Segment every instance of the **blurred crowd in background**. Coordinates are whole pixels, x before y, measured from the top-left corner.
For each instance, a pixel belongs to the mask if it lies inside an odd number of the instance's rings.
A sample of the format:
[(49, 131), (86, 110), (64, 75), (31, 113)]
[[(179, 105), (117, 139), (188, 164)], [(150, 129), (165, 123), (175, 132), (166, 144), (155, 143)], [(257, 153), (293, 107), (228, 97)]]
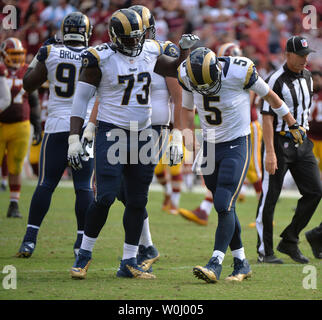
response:
[[(60, 24), (64, 16), (73, 11), (81, 11), (89, 17), (94, 28), (90, 42), (90, 46), (109, 41), (108, 28), (108, 22), (109, 18), (115, 10), (137, 4), (144, 5), (152, 11), (156, 19), (157, 39), (162, 40), (169, 40), (177, 44), (183, 33), (196, 33), (200, 38), (199, 46), (206, 46), (215, 51), (222, 43), (234, 41), (239, 44), (245, 55), (254, 61), (259, 72), (264, 78), (284, 61), (284, 51), (286, 40), (292, 35), (301, 34), (307, 38), (310, 46), (317, 51), (310, 55), (308, 69), (313, 70), (322, 70), (322, 30), (321, 26), (322, 2), (318, 0), (181, 0), (46, 0), (39, 1), (29, 0), (7, 0), (0, 2), (0, 22), (5, 15), (2, 9), (8, 4), (13, 5), (17, 8), (18, 16), (17, 30), (4, 30), (0, 28), (0, 42), (10, 36), (14, 36), (22, 40), (28, 54), (27, 62), (31, 61), (44, 41), (55, 34), (59, 33)], [(303, 20), (308, 13), (303, 12), (303, 8), (308, 5), (314, 6), (317, 15), (316, 22), (316, 28), (304, 29)], [(311, 23), (314, 28), (313, 19)]]

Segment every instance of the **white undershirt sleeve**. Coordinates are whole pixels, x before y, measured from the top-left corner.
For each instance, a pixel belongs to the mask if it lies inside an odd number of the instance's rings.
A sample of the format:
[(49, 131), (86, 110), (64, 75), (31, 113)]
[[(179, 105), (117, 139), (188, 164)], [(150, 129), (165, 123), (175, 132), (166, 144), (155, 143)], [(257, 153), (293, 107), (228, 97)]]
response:
[(191, 92), (189, 92), (183, 89), (182, 92), (182, 107), (187, 108), (185, 109), (193, 110), (194, 108), (194, 102), (193, 93)]
[(90, 100), (94, 95), (96, 91), (96, 87), (95, 86), (85, 82), (79, 81), (78, 81), (75, 92), (73, 102), (71, 114), (71, 116), (79, 117), (83, 119), (86, 119), (87, 107)]
[(11, 100), (11, 91), (4, 76), (0, 76), (0, 112), (4, 111), (6, 109), (10, 106)]
[(267, 95), (270, 89), (269, 85), (259, 76), (257, 80), (249, 89), (255, 92), (258, 96), (263, 97)]

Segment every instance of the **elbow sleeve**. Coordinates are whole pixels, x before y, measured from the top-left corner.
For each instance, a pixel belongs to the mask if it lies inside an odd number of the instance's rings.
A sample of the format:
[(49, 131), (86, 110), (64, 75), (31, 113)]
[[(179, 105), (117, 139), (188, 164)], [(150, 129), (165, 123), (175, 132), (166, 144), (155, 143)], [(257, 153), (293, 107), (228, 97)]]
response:
[(85, 119), (89, 100), (93, 97), (96, 91), (96, 87), (95, 86), (85, 82), (79, 81), (77, 84), (76, 91), (74, 95), (73, 103), (72, 107), (71, 116), (79, 117), (80, 118)]

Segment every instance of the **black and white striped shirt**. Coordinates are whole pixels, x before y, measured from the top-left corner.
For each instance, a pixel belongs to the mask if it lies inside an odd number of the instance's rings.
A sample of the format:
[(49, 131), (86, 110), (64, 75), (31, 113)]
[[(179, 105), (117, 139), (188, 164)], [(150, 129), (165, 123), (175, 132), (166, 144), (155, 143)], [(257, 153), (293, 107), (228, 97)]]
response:
[[(289, 70), (286, 63), (276, 71), (270, 75), (266, 81), (271, 89), (284, 101), (289, 108), (291, 113), (297, 122), (307, 130), (309, 129), (308, 123), (309, 111), (312, 102), (313, 88), (313, 83), (311, 75), (311, 72), (305, 69), (300, 73), (295, 73)], [(278, 117), (271, 107), (265, 100), (262, 105), (261, 112), (263, 114), (269, 114), (275, 117), (273, 123), (274, 131), (278, 132), (283, 131), (289, 131), (288, 127), (286, 123), (282, 118)]]

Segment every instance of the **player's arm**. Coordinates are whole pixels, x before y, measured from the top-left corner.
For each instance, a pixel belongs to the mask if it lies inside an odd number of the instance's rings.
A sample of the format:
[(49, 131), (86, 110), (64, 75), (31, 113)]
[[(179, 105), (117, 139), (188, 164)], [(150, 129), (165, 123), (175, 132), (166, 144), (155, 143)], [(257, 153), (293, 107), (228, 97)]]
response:
[(38, 91), (36, 90), (28, 94), (28, 100), (30, 107), (30, 121), (33, 126), (34, 130), (33, 137), (33, 145), (37, 145), (41, 142), (42, 138), (41, 116), (41, 109), (39, 101)]
[(266, 172), (267, 170), (269, 174), (273, 175), (278, 168), (277, 165), (277, 160), (274, 147), (274, 135), (273, 122), (274, 118), (272, 115), (268, 114), (263, 114), (262, 119), (263, 133), (263, 137), (265, 145), (265, 166)]
[(288, 107), (286, 104), (269, 86), (261, 77), (258, 77), (256, 81), (252, 85), (249, 89), (253, 90), (257, 94), (267, 102), (271, 107), (273, 112), (277, 114), (277, 116), (281, 117), (287, 124), (293, 137), (294, 142), (302, 144), (305, 136), (305, 129), (299, 126), (299, 125), (294, 118), (290, 112)]
[(10, 106), (11, 100), (11, 91), (7, 83), (6, 77), (3, 75), (2, 77), (0, 74), (0, 113)]
[(50, 50), (46, 47), (41, 47), (38, 53), (34, 58), (28, 67), (23, 79), (23, 86), (24, 90), (30, 93), (41, 87), (42, 84), (47, 81), (47, 68), (45, 62), (49, 54)]
[(96, 90), (100, 83), (102, 75), (97, 58), (87, 52), (83, 57), (82, 62), (83, 67), (82, 67), (74, 96), (70, 121), (70, 133), (68, 141), (69, 145), (68, 152), (68, 163), (74, 170), (82, 169), (81, 158), (85, 153), (82, 145), (80, 141), (80, 135), (86, 115), (88, 104), (90, 100), (94, 95)]
[(176, 79), (171, 77), (166, 77), (166, 81), (167, 87), (174, 105), (174, 110), (173, 108), (174, 116), (174, 122), (173, 124), (174, 128), (181, 130), (181, 119), (182, 99), (182, 90)]
[(190, 48), (194, 46), (199, 39), (199, 37), (195, 35), (189, 34), (183, 34), (179, 42), (180, 54), (178, 58), (172, 58), (167, 56), (163, 54), (158, 57), (154, 70), (158, 74), (165, 77), (167, 76), (177, 78), (177, 69), (181, 63), (183, 61), (187, 58), (190, 52)]

